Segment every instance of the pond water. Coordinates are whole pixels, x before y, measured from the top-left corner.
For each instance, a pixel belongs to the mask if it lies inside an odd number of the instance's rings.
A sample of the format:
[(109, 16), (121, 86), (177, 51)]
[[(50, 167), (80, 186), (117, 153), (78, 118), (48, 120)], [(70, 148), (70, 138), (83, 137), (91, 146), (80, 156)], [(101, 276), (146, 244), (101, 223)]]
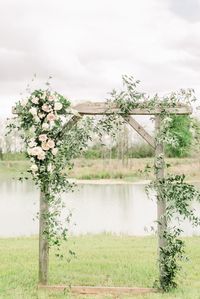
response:
[[(79, 185), (78, 190), (73, 193), (67, 193), (62, 196), (67, 207), (67, 212), (65, 209), (63, 217), (70, 211), (72, 212), (72, 218), (70, 222), (70, 230), (71, 234), (85, 234), (90, 233), (95, 234), (105, 232), (117, 234), (125, 234), (139, 236), (152, 234), (151, 226), (155, 226), (156, 212), (156, 207), (155, 198), (151, 200), (146, 197), (144, 184), (93, 184), (89, 184)], [(23, 236), (30, 236), (38, 233), (38, 220), (33, 220), (38, 212), (39, 195), (38, 191), (31, 182), (20, 182), (16, 180), (0, 180), (0, 237)], [(194, 228), (188, 223), (184, 222), (183, 227), (184, 231), (184, 235), (200, 235), (200, 229)], [(195, 208), (200, 212), (200, 206), (195, 203)]]

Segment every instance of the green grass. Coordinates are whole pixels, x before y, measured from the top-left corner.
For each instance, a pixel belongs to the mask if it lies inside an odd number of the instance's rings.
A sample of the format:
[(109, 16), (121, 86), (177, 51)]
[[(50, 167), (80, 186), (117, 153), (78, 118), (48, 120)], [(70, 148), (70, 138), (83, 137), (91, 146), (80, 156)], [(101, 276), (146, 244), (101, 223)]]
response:
[(18, 152), (16, 153), (4, 153), (3, 156), (3, 160), (6, 161), (17, 161), (26, 160), (26, 158), (25, 153)]
[[(152, 170), (149, 177), (142, 172), (147, 164), (152, 166), (154, 162), (154, 158), (141, 158), (139, 159), (129, 159), (128, 164), (123, 165), (122, 160), (111, 159), (113, 160), (76, 159), (74, 162), (74, 167), (69, 173), (69, 177), (86, 180), (111, 179), (122, 179), (128, 181), (137, 181), (151, 178), (151, 180), (154, 176)], [(187, 180), (196, 181), (200, 181), (200, 160), (197, 158), (169, 158), (165, 161), (172, 166), (168, 169), (170, 173), (181, 174), (185, 174)], [(22, 172), (25, 172), (29, 167), (30, 163), (26, 160), (7, 160), (3, 161), (0, 161), (0, 178), (5, 177), (20, 177)]]
[(5, 178), (7, 177), (12, 178), (16, 178), (21, 177), (23, 173), (25, 173), (29, 166), (29, 162), (25, 160), (20, 160), (22, 161), (0, 161), (0, 178)]
[[(158, 276), (156, 262), (156, 239), (153, 237), (131, 237), (123, 236), (119, 237), (111, 235), (98, 235), (94, 236), (88, 235), (87, 236), (73, 237), (67, 243), (62, 250), (67, 253), (70, 248), (76, 252), (76, 258), (72, 258), (71, 262), (67, 261), (67, 254), (65, 259), (61, 261), (55, 257), (54, 252), (51, 253), (50, 260), (50, 269), (49, 284), (84, 285), (123, 286), (136, 286), (151, 287), (154, 281)], [(43, 299), (88, 298), (85, 296), (77, 296), (70, 294), (64, 294), (63, 292), (37, 291), (37, 284), (38, 262), (38, 239), (33, 237), (31, 238), (20, 238), (0, 239), (0, 299)], [(200, 237), (194, 237), (190, 238), (186, 238), (187, 251), (192, 261), (184, 263), (184, 268), (178, 279), (179, 284), (179, 288), (175, 291), (168, 294), (152, 294), (140, 296), (137, 298), (148, 299), (171, 299), (175, 298), (186, 299), (196, 299), (200, 298), (200, 273), (199, 269), (200, 263)], [(116, 297), (102, 295), (100, 296), (88, 296), (89, 299), (116, 298)], [(131, 298), (133, 297), (123, 295), (118, 298)]]

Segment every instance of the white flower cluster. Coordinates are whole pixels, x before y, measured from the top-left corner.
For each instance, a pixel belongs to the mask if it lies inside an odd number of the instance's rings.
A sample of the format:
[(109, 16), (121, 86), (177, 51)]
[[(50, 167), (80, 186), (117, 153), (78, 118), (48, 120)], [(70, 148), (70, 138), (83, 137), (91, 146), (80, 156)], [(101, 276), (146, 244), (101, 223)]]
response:
[[(37, 106), (32, 107), (29, 109), (29, 113), (34, 116), (35, 121), (40, 122), (40, 120), (45, 118), (46, 121), (51, 123), (55, 121), (57, 118), (56, 112), (61, 110), (63, 107), (62, 103), (59, 102), (57, 96), (54, 94), (52, 95), (46, 92), (45, 91), (41, 97), (41, 100), (46, 102), (42, 105), (42, 106), (40, 110), (43, 110), (39, 112), (38, 110), (40, 102), (40, 98), (35, 96), (32, 96), (30, 100), (31, 100), (32, 103), (36, 105)], [(21, 100), (21, 104), (24, 108), (28, 104), (28, 100), (23, 100), (22, 102)]]
[[(39, 92), (37, 96), (32, 94), (30, 98), (22, 101), (21, 100), (20, 104), (23, 108), (27, 109), (27, 113), (29, 113), (32, 115), (34, 122), (31, 128), (31, 132), (35, 133), (37, 128), (39, 127), (40, 134), (29, 139), (28, 142), (28, 146), (27, 151), (28, 155), (32, 157), (31, 159), (32, 163), (30, 170), (34, 173), (38, 172), (37, 160), (42, 161), (46, 159), (48, 151), (54, 156), (58, 154), (58, 149), (54, 140), (48, 135), (52, 136), (52, 134), (47, 133), (52, 130), (54, 126), (56, 120), (60, 118), (59, 111), (63, 108), (63, 104), (59, 100), (59, 96), (55, 93), (51, 93), (48, 91), (43, 92)], [(52, 171), (53, 167), (48, 165), (47, 171)]]
[(43, 134), (39, 135), (39, 141), (42, 143), (39, 146), (34, 138), (31, 138), (30, 142), (28, 143), (28, 147), (27, 151), (30, 156), (36, 156), (38, 160), (44, 160), (46, 155), (46, 151), (51, 150), (51, 151), (54, 156), (57, 154), (58, 150), (55, 146), (55, 141), (49, 138), (48, 138), (46, 134)]

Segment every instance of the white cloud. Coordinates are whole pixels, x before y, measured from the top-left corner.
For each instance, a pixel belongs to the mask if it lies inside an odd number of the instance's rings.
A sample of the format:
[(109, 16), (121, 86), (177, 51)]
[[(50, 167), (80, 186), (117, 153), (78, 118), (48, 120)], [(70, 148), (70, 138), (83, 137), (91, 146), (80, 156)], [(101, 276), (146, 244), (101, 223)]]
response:
[(182, 2), (181, 14), (178, 9), (172, 5), (171, 0), (164, 1), (154, 0), (142, 0), (138, 1), (128, 0), (72, 0), (54, 0), (50, 1), (44, 0), (8, 0), (1, 3), (0, 18), (0, 64), (1, 68), (0, 77), (0, 113), (5, 115), (9, 113), (11, 106), (31, 79), (35, 72), (38, 76), (38, 84), (44, 82), (49, 75), (53, 76), (53, 88), (67, 95), (73, 99), (104, 99), (109, 91), (120, 85), (122, 73), (133, 74), (142, 81), (141, 87), (148, 92), (164, 92), (184, 87), (194, 87), (200, 95), (199, 79), (200, 65), (199, 47), (200, 43), (199, 31), (200, 23), (196, 20), (192, 22), (192, 14), (196, 15), (195, 9), (188, 10), (186, 0)]

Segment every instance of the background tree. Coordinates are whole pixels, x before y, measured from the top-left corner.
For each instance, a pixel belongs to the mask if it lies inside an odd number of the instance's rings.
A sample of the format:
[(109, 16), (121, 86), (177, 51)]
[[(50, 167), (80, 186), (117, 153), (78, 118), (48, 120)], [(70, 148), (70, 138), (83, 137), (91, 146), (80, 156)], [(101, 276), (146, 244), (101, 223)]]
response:
[(193, 136), (191, 128), (192, 120), (190, 116), (186, 115), (174, 115), (173, 117), (172, 115), (172, 120), (170, 125), (169, 128), (169, 132), (176, 138), (178, 142), (178, 146), (174, 146), (170, 144), (166, 146), (166, 152), (167, 156), (172, 157), (185, 157), (189, 155), (192, 146)]

